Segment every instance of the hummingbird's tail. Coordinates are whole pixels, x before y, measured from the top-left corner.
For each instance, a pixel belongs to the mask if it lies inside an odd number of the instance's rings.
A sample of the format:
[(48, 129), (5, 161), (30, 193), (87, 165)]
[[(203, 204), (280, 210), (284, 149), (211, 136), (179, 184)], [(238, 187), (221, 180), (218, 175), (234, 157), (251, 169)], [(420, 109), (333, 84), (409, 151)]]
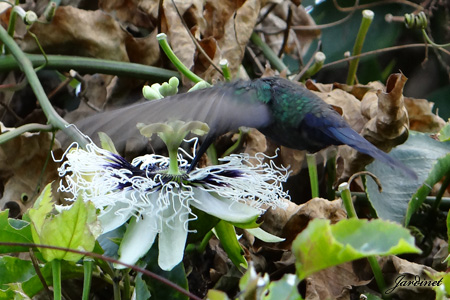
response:
[(351, 147), (362, 153), (366, 154), (388, 165), (392, 168), (401, 170), (412, 179), (418, 179), (417, 174), (413, 170), (406, 166), (401, 162), (393, 158), (386, 153), (376, 147), (360, 135), (350, 127), (344, 128), (338, 128), (328, 127), (328, 132), (335, 138), (343, 144), (349, 145)]

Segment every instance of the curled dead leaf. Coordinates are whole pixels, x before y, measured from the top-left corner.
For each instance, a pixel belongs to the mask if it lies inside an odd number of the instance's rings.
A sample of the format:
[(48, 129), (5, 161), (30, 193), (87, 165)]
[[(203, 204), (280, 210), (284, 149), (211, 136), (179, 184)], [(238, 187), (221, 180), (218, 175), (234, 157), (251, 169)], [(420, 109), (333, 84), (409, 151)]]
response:
[[(403, 143), (408, 137), (408, 113), (404, 104), (403, 88), (407, 79), (402, 73), (397, 74), (392, 74), (388, 79), (386, 86), (386, 91), (377, 91), (377, 99), (370, 93), (362, 99), (361, 108), (365, 110), (361, 112), (364, 116), (371, 117), (360, 133), (364, 137), (373, 144), (382, 150), (386, 152), (390, 151), (393, 147)], [(372, 161), (372, 158), (353, 149), (347, 146), (342, 146), (346, 154), (344, 158), (346, 160), (345, 167), (342, 178), (346, 178), (359, 171), (366, 165)]]

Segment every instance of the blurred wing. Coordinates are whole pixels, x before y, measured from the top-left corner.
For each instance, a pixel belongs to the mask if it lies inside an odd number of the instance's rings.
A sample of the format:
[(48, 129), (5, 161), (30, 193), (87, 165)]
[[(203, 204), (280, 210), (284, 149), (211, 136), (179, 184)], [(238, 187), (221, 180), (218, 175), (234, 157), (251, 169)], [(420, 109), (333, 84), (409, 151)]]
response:
[[(126, 142), (130, 139), (137, 139), (146, 143), (147, 139), (140, 134), (136, 126), (137, 122), (147, 124), (177, 120), (189, 121), (196, 120), (207, 123), (211, 129), (207, 136), (209, 140), (242, 126), (258, 128), (268, 125), (272, 120), (271, 114), (267, 106), (258, 100), (256, 90), (252, 88), (240, 88), (239, 93), (236, 93), (236, 84), (227, 84), (177, 95), (162, 99), (149, 101), (111, 111), (103, 112), (74, 122), (78, 129), (83, 133), (89, 136), (95, 143), (99, 142), (97, 132), (104, 132), (111, 137), (119, 152), (123, 152)], [(60, 134), (58, 137), (64, 147), (72, 142), (67, 137)]]

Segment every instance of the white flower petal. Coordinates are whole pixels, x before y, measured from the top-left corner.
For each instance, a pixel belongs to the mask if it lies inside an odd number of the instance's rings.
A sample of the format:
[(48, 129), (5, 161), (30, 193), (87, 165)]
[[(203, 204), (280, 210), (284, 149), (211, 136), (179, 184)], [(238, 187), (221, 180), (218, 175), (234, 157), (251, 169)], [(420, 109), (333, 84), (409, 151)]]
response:
[(206, 191), (202, 190), (198, 188), (194, 188), (194, 195), (195, 201), (191, 201), (189, 204), (209, 214), (217, 217), (223, 220), (235, 223), (245, 223), (260, 215), (261, 211), (260, 210), (250, 206), (243, 203), (237, 202), (232, 199), (225, 198), (217, 195), (213, 195)]
[(163, 212), (163, 216), (164, 220), (162, 224), (162, 229), (159, 238), (159, 252), (158, 263), (161, 269), (167, 271), (171, 270), (182, 261), (188, 232), (187, 229), (187, 224), (189, 216), (189, 212), (188, 208), (182, 205), (177, 195), (173, 195), (173, 202), (171, 207)]
[(98, 219), (100, 222), (104, 233), (111, 231), (117, 228), (123, 224), (132, 216), (132, 212), (134, 211), (134, 207), (126, 203), (122, 202), (116, 202), (115, 205), (108, 207), (105, 212), (99, 215)]
[[(119, 261), (129, 264), (134, 264), (143, 256), (147, 253), (153, 244), (156, 236), (158, 233), (158, 219), (152, 216), (145, 215), (147, 216), (140, 217), (138, 221), (133, 217), (123, 237), (119, 250)], [(119, 269), (126, 267), (118, 264), (114, 266)]]

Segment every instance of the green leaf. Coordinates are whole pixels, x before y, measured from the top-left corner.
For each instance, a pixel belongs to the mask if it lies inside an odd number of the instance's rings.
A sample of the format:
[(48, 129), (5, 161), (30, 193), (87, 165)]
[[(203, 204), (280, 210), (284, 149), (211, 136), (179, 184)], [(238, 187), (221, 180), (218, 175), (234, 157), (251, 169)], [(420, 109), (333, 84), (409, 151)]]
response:
[(248, 264), (243, 254), (244, 254), (243, 250), (238, 241), (237, 238), (235, 229), (233, 225), (225, 221), (221, 220), (214, 228), (214, 232), (219, 240), (222, 246), (230, 259), (237, 268), (242, 267), (247, 268)]
[[(0, 212), (0, 242), (5, 242), (28, 243), (33, 243), (30, 223), (22, 220), (12, 219), (8, 219), (8, 211), (6, 210)], [(29, 248), (24, 247), (10, 246), (4, 246), (0, 245), (0, 253), (23, 252), (27, 252)]]
[(145, 282), (142, 278), (142, 273), (138, 273), (135, 280), (135, 292), (136, 298), (134, 299), (139, 300), (150, 299), (151, 295), (149, 290)]
[(14, 257), (4, 256), (0, 258), (0, 289), (5, 290), (8, 288), (9, 283), (23, 282), (29, 279), (36, 274), (33, 265), (31, 261), (27, 261)]
[(12, 299), (17, 300), (30, 300), (30, 299), (23, 291), (21, 283), (12, 283), (8, 285), (9, 287), (6, 291), (0, 290), (0, 300), (8, 300)]
[[(83, 278), (83, 273), (84, 271), (82, 265), (77, 265), (73, 262), (61, 261), (61, 268), (62, 280), (77, 278)], [(22, 283), (22, 287), (24, 291), (28, 296), (32, 297), (42, 290), (43, 288), (40, 278), (36, 274), (28, 280)], [(48, 286), (53, 285), (52, 268), (50, 263), (47, 263), (44, 267), (40, 269), (42, 275)]]
[(376, 295), (368, 293), (363, 294), (368, 297), (367, 298), (366, 300), (383, 300), (383, 299)]
[[(42, 290), (43, 286), (39, 278), (36, 273), (31, 261), (25, 261), (15, 257), (3, 256), (5, 257), (0, 257), (0, 290), (0, 300), (7, 299), (5, 300), (14, 299), (14, 296), (19, 292), (25, 293), (28, 297), (32, 297)], [(63, 279), (77, 278), (81, 278), (83, 274), (83, 268), (72, 263), (62, 262), (62, 273)], [(40, 271), (44, 279), (48, 285), (52, 285), (52, 275), (51, 264), (46, 264)]]
[(210, 289), (207, 294), (206, 297), (206, 299), (213, 300), (228, 300), (230, 299), (225, 292), (217, 290)]
[[(87, 251), (93, 251), (95, 244), (95, 237), (91, 230), (91, 225), (96, 226), (96, 210), (94, 206), (91, 202), (85, 202), (79, 197), (74, 203), (69, 210), (64, 211), (50, 219), (43, 225), (41, 236), (42, 243), (45, 244)], [(42, 249), (43, 258), (49, 261), (56, 259), (71, 261), (78, 261), (84, 255), (50, 249)]]
[(293, 243), (293, 252), (297, 259), (296, 265), (298, 274), (301, 280), (314, 273), (323, 269), (350, 261), (374, 255), (394, 255), (404, 253), (420, 253), (421, 251), (414, 245), (414, 239), (410, 234), (408, 230), (395, 223), (384, 221), (379, 219), (371, 221), (355, 219), (342, 220), (336, 224), (330, 225), (330, 220), (315, 219), (309, 223), (306, 229), (299, 234)]
[(238, 299), (246, 300), (249, 299), (262, 299), (263, 295), (266, 293), (269, 282), (269, 277), (267, 273), (265, 275), (257, 274), (252, 263), (244, 274), (239, 281), (240, 295)]
[[(49, 215), (53, 208), (52, 203), (51, 188), (49, 183), (43, 191), (33, 209), (29, 209), (29, 216), (33, 226), (32, 227), (33, 240), (37, 243), (87, 251), (92, 251), (95, 245), (95, 238), (100, 232), (100, 228), (96, 219), (96, 210), (92, 203), (86, 203), (79, 197), (70, 208), (55, 216)], [(80, 259), (82, 255), (64, 251), (43, 248), (40, 250), (45, 260), (50, 261), (56, 259), (62, 259), (72, 261), (76, 261)]]
[(377, 185), (370, 179), (366, 179), (366, 192), (371, 203), (380, 218), (401, 223), (403, 222), (407, 213), (408, 205), (412, 197), (419, 187), (427, 178), (430, 171), (437, 160), (450, 152), (450, 142), (442, 143), (432, 138), (427, 134), (415, 132), (410, 132), (408, 140), (403, 144), (393, 149), (388, 155), (402, 162), (407, 166), (413, 169), (417, 174), (418, 180), (412, 180), (404, 175), (401, 171), (395, 170), (384, 164), (376, 160), (366, 168), (367, 170), (375, 174), (381, 182), (383, 192), (379, 194)]
[(446, 124), (440, 131), (438, 136), (440, 141), (450, 141), (450, 123), (446, 123)]
[(52, 197), (51, 190), (51, 183), (49, 183), (44, 189), (37, 199), (33, 206), (33, 208), (29, 210), (27, 214), (32, 224), (31, 230), (33, 239), (36, 244), (41, 244), (40, 236), (43, 225), (46, 220), (47, 216), (53, 209)]
[(409, 203), (407, 212), (405, 218), (405, 225), (408, 225), (409, 222), (413, 213), (417, 211), (431, 191), (434, 185), (442, 179), (446, 174), (450, 174), (450, 153), (443, 157), (438, 159), (434, 165), (428, 177), (422, 185), (412, 197)]
[(280, 280), (271, 282), (268, 287), (268, 294), (262, 298), (265, 300), (302, 300), (301, 296), (298, 292), (297, 286), (299, 281), (296, 275), (292, 274), (285, 274)]

